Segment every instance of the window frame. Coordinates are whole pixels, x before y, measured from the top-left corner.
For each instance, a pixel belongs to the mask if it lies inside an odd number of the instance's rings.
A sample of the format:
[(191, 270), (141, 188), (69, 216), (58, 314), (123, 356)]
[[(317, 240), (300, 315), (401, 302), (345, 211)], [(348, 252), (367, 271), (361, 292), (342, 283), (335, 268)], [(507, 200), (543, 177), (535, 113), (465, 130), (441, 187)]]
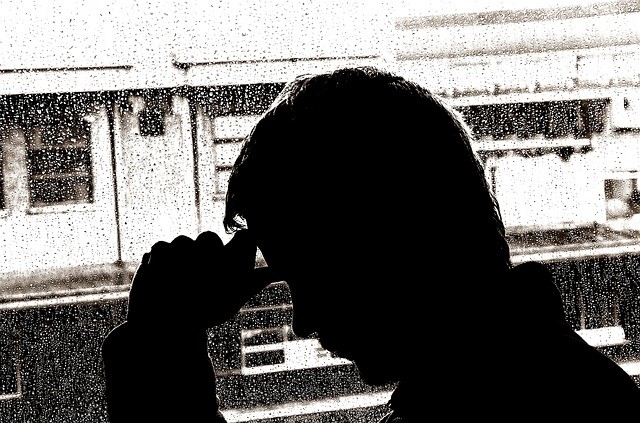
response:
[[(56, 212), (73, 210), (80, 206), (95, 204), (95, 180), (91, 138), (91, 124), (83, 119), (75, 116), (71, 118), (63, 119), (52, 122), (38, 122), (24, 128), (25, 146), (25, 155), (27, 171), (29, 200), (29, 213), (34, 214), (44, 211)], [(79, 161), (73, 164), (80, 167), (85, 166), (87, 170), (71, 172), (57, 172), (53, 170), (47, 173), (43, 172), (34, 175), (32, 171), (32, 154), (37, 151), (44, 151), (55, 152), (74, 150), (79, 152), (79, 159), (86, 157), (83, 164)], [(48, 202), (34, 199), (34, 190), (33, 181), (73, 180), (77, 179), (76, 185), (82, 185), (87, 192), (87, 198), (68, 199)], [(53, 128), (59, 135), (61, 126), (78, 129), (85, 134), (77, 139), (83, 139), (83, 146), (67, 146), (67, 142), (71, 137), (66, 138), (64, 145), (48, 145), (44, 138), (46, 128)], [(79, 207), (83, 211), (91, 209), (86, 207)], [(86, 182), (82, 183), (83, 177)]]

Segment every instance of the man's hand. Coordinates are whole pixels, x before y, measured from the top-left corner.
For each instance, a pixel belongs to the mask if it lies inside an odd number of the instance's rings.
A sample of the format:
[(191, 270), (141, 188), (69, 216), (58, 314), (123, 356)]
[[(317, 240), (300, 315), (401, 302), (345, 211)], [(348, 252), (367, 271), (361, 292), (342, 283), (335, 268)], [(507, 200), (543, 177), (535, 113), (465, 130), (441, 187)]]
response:
[(225, 246), (218, 235), (208, 231), (201, 234), (194, 240), (185, 236), (178, 236), (170, 243), (162, 241), (153, 245), (150, 251), (144, 255), (133, 279), (129, 297), (127, 320), (130, 324), (149, 327), (206, 329), (220, 324), (232, 318), (247, 301), (270, 283), (279, 280), (271, 274), (268, 268), (254, 269), (257, 249), (255, 241), (250, 233), (246, 230), (237, 232)]

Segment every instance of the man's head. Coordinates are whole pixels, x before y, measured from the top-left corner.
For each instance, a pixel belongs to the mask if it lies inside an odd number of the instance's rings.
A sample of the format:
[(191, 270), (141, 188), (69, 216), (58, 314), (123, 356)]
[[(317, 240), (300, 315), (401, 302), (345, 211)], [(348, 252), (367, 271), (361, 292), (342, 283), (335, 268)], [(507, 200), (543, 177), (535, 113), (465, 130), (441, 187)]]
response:
[(268, 265), (284, 275), (292, 292), (294, 311), (294, 332), (304, 335), (315, 331), (325, 347), (354, 360), (365, 378), (375, 382), (392, 380), (408, 370), (402, 362), (417, 328), (444, 310), (441, 302), (465, 288), (482, 282), (468, 277), (494, 274), (510, 268), (509, 253), (498, 207), (487, 186), (483, 170), (471, 148), (471, 135), (456, 113), (422, 87), (393, 74), (367, 67), (343, 69), (315, 76), (303, 76), (288, 84), (250, 133), (236, 162), (229, 181), (224, 224), (229, 232), (246, 226), (253, 232)]

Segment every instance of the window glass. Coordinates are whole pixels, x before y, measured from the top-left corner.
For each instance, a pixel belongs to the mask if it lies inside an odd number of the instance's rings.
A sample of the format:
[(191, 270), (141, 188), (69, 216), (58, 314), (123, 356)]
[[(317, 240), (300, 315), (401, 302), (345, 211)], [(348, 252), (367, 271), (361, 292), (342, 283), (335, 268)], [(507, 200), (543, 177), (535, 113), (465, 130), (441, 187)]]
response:
[[(457, 110), (474, 135), (473, 146), (484, 167), (489, 186), (499, 203), (515, 265), (531, 260), (542, 262), (554, 275), (570, 328), (618, 363), (640, 384), (640, 290), (637, 277), (640, 266), (640, 53), (640, 8), (630, 0), (546, 0), (530, 3), (500, 1), (272, 0), (185, 2), (144, 1), (0, 2), (0, 24), (6, 29), (0, 47), (0, 265), (0, 421), (107, 423), (100, 345), (108, 333), (125, 320), (130, 283), (143, 255), (156, 242), (212, 230), (228, 241), (222, 222), (228, 180), (245, 138), (288, 81), (298, 75), (328, 71), (344, 66), (371, 65), (387, 68), (430, 89)], [(209, 350), (218, 380), (221, 405), (229, 422), (375, 421), (385, 414), (394, 384), (365, 385), (351, 361), (331, 355), (314, 336), (298, 337), (291, 328), (294, 306), (288, 284), (279, 280), (250, 300), (232, 320), (209, 330)], [(417, 149), (427, 167), (436, 162), (426, 144)], [(340, 146), (328, 140), (326, 147), (340, 154)], [(266, 265), (259, 251), (256, 265)], [(330, 202), (331, 186), (322, 198)]]
[(27, 130), (27, 167), (29, 175), (30, 201), (33, 206), (72, 203), (85, 203), (93, 201), (93, 190), (91, 170), (90, 133), (89, 123), (82, 121), (59, 121), (54, 123), (32, 127)]
[(602, 132), (604, 126), (606, 101), (598, 100), (587, 100), (577, 101), (536, 102), (526, 103), (506, 103), (490, 105), (472, 106), (460, 108), (461, 113), (476, 135), (480, 137), (489, 136), (495, 139), (503, 139), (513, 135), (519, 139), (525, 139), (533, 137), (559, 138), (563, 137), (588, 138), (594, 133)]

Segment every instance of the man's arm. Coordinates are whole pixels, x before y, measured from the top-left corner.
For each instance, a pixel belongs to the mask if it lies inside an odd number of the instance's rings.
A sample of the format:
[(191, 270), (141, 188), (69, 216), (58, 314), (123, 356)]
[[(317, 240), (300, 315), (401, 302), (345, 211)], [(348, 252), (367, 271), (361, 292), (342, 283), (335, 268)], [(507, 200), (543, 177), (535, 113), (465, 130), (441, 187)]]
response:
[(217, 235), (211, 232), (204, 232), (195, 240), (180, 235), (170, 243), (159, 241), (144, 255), (133, 279), (128, 301), (127, 321), (113, 330), (103, 342), (102, 353), (105, 374), (107, 407), (111, 423), (134, 422), (225, 422), (218, 410), (214, 370), (207, 349), (207, 328), (214, 327), (232, 318), (246, 301), (274, 280), (268, 269), (255, 269), (256, 245), (251, 235), (241, 230), (225, 246)]
[(159, 329), (140, 328), (124, 323), (113, 330), (104, 341), (102, 348), (105, 375), (107, 408), (110, 423), (135, 422), (209, 422), (224, 423), (224, 419), (218, 408), (214, 371), (207, 350), (207, 338), (206, 331), (177, 331)]

